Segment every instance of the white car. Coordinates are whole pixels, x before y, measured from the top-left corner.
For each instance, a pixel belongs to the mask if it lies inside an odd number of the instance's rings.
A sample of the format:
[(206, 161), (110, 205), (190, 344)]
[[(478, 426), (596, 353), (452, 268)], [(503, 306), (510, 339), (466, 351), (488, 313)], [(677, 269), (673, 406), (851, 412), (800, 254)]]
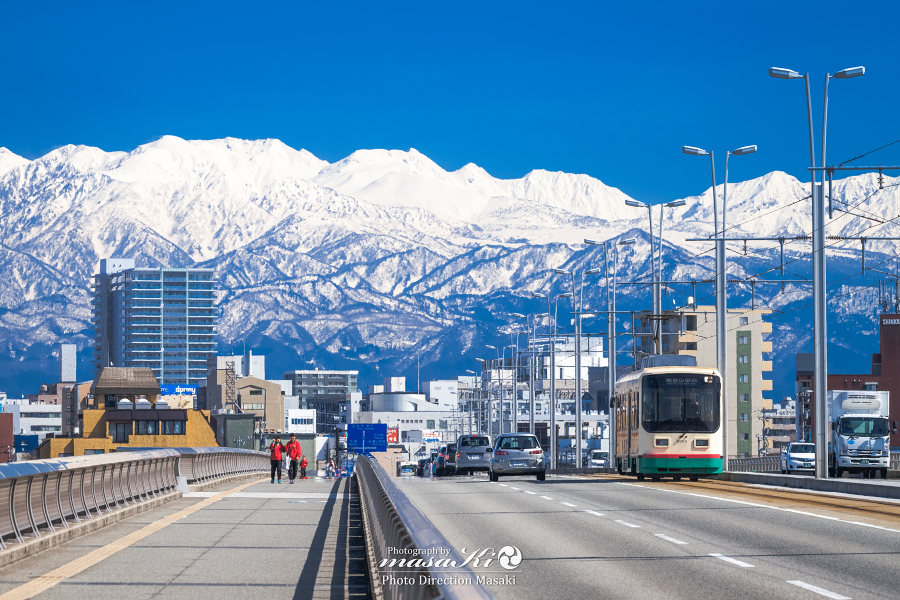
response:
[(811, 443), (790, 443), (783, 451), (781, 455), (781, 474), (790, 474), (795, 471), (813, 471), (815, 467), (815, 446)]
[(590, 455), (590, 467), (599, 468), (608, 468), (609, 464), (609, 453), (605, 451), (593, 450)]

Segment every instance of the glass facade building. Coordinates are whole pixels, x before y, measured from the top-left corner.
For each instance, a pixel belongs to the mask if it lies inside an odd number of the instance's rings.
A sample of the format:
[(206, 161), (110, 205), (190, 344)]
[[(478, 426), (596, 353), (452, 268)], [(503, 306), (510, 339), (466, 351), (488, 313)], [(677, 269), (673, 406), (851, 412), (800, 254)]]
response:
[(213, 269), (177, 268), (135, 268), (133, 259), (103, 259), (99, 273), (94, 276), (94, 293), (92, 308), (95, 331), (94, 373), (107, 366), (126, 367), (149, 367), (161, 384), (201, 384), (206, 378), (207, 357), (215, 354), (217, 323), (215, 303), (215, 278)]

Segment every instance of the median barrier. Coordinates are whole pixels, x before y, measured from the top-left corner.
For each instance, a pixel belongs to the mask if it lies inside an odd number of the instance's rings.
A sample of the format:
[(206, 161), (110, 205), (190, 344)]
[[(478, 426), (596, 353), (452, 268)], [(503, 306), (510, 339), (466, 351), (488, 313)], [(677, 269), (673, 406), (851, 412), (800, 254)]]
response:
[[(397, 486), (382, 466), (374, 458), (359, 456), (353, 475), (356, 479), (361, 503), (373, 597), (391, 600), (427, 600), (438, 598), (449, 600), (490, 600), (495, 598), (485, 586), (477, 582), (475, 574), (469, 567), (431, 566), (402, 567), (406, 562), (420, 558), (424, 564), (430, 559), (449, 559), (459, 566), (465, 562), (458, 552)], [(468, 584), (457, 583), (469, 579)], [(406, 583), (411, 578), (414, 584)]]

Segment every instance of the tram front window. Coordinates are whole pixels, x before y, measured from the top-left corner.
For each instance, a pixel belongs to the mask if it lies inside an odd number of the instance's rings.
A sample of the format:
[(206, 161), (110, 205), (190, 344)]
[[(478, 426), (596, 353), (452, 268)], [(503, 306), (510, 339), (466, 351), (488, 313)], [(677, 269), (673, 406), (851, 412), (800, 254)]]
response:
[(719, 406), (720, 378), (707, 375), (685, 374), (645, 375), (642, 386), (642, 423), (644, 430), (650, 433), (704, 433), (718, 431), (720, 418)]

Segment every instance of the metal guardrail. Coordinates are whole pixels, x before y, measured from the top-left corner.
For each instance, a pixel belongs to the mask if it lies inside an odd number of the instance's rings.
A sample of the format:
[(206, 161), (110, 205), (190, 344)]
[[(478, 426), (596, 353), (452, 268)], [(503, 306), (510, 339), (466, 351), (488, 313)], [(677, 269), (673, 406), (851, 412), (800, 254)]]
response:
[(0, 550), (6, 549), (6, 540), (24, 544), (26, 537), (37, 538), (83, 520), (90, 520), (175, 490), (180, 474), (192, 482), (203, 482), (231, 475), (269, 470), (269, 459), (266, 453), (230, 448), (163, 448), (159, 449), (124, 449), (114, 453), (0, 464)]
[(737, 472), (780, 472), (781, 468), (780, 457), (769, 456), (755, 457), (728, 459), (728, 471)]
[[(436, 559), (449, 559), (459, 566), (465, 562), (456, 550), (425, 516), (397, 486), (379, 463), (368, 457), (360, 456), (353, 473), (357, 480), (367, 538), (371, 550), (370, 561), (376, 597), (382, 596), (388, 600), (429, 600), (440, 598), (447, 600), (493, 600), (494, 596), (487, 588), (477, 582), (474, 572), (468, 567), (423, 566), (405, 569), (382, 563), (387, 559), (422, 559), (426, 563), (431, 556)], [(447, 582), (469, 579), (472, 584), (456, 585)], [(434, 583), (420, 584), (422, 576), (431, 577)], [(402, 583), (412, 577), (414, 584)], [(389, 549), (401, 551), (394, 554)], [(381, 583), (386, 576), (389, 581)]]
[(56, 527), (69, 528), (71, 519), (75, 523), (92, 519), (126, 506), (138, 503), (174, 489), (176, 483), (177, 463), (181, 454), (171, 448), (134, 452), (84, 456), (0, 464), (0, 549), (6, 549), (4, 538), (11, 537), (15, 542), (24, 543), (26, 535), (36, 538), (55, 531)]

